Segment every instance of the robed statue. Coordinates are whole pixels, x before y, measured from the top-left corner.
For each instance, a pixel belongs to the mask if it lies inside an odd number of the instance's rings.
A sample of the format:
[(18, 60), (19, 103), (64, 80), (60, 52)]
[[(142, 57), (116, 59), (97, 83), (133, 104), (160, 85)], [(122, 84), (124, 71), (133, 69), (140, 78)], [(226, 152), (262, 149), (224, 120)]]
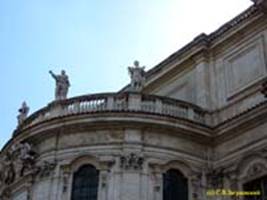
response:
[(22, 104), (21, 108), (18, 110), (19, 114), (17, 117), (18, 123), (18, 125), (21, 125), (27, 117), (27, 116), (29, 112), (29, 108), (26, 103), (25, 100)]
[(63, 100), (67, 98), (68, 90), (70, 86), (70, 83), (67, 75), (64, 69), (63, 71), (62, 69), (61, 74), (57, 75), (55, 74), (50, 70), (49, 72), (53, 78), (54, 78), (56, 82), (55, 95), (55, 100)]
[(138, 61), (134, 61), (134, 66), (132, 67), (128, 67), (128, 69), (131, 79), (131, 90), (135, 91), (139, 91), (143, 88), (145, 80), (145, 69), (144, 71), (145, 67), (144, 66), (142, 67), (139, 66), (139, 62)]

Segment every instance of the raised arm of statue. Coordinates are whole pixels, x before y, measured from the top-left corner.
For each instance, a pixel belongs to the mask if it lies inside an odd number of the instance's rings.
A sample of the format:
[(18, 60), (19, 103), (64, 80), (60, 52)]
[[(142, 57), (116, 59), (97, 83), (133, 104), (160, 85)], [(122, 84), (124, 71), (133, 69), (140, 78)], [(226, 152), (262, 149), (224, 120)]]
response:
[(57, 79), (57, 76), (50, 70), (49, 72), (54, 79)]

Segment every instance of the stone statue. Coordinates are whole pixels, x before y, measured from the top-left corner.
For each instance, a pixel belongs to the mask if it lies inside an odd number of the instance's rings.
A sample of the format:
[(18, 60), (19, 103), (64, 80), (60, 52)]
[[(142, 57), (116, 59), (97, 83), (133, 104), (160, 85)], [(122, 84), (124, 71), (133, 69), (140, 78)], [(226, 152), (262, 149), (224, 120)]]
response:
[(12, 154), (11, 156), (10, 152), (7, 152), (6, 156), (5, 154), (4, 162), (3, 179), (4, 183), (8, 185), (14, 182), (16, 174), (15, 175), (15, 170), (14, 165), (12, 161)]
[(25, 142), (26, 143), (19, 143), (17, 147), (18, 155), (18, 159), (22, 164), (20, 171), (20, 176), (23, 176), (26, 170), (32, 170), (35, 160), (35, 156), (36, 154), (32, 149), (31, 145), (29, 143)]
[[(37, 155), (37, 153), (35, 152), (30, 144), (26, 142), (22, 142), (12, 145), (10, 148), (4, 155), (2, 160), (0, 160), (0, 189), (1, 191), (1, 186), (7, 186), (13, 183), (17, 178), (22, 177), (28, 174), (34, 174), (36, 171), (36, 167), (35, 163)], [(1, 195), (0, 198), (1, 200)]]
[(70, 84), (68, 77), (65, 72), (66, 71), (62, 70), (60, 75), (56, 75), (50, 70), (49, 72), (53, 78), (54, 78), (56, 82), (55, 97), (56, 100), (63, 100), (67, 98), (68, 88), (69, 90)]
[(128, 67), (128, 69), (131, 79), (131, 89), (135, 91), (139, 91), (143, 88), (145, 80), (145, 70), (144, 72), (145, 67), (144, 66), (142, 67), (139, 66), (139, 62), (138, 61), (134, 61), (134, 66), (132, 67)]
[(18, 158), (22, 160), (27, 160), (31, 159), (29, 160), (33, 159), (33, 155), (31, 155), (32, 149), (29, 143), (19, 143), (17, 148), (18, 148), (19, 153)]
[(21, 108), (18, 110), (19, 114), (17, 117), (18, 123), (18, 125), (21, 125), (27, 117), (29, 111), (29, 107), (27, 105), (25, 101), (22, 103), (22, 104)]

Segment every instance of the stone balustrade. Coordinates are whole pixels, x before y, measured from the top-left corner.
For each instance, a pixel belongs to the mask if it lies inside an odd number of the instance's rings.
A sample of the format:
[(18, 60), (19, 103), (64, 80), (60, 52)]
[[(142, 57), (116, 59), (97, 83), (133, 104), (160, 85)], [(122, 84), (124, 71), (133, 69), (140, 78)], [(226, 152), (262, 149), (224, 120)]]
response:
[(205, 117), (207, 112), (195, 105), (182, 101), (164, 97), (152, 95), (148, 95), (137, 93), (106, 93), (102, 94), (98, 94), (81, 96), (68, 99), (64, 100), (55, 101), (49, 104), (45, 107), (36, 112), (31, 115), (18, 127), (17, 131), (27, 128), (39, 123), (56, 118), (67, 116), (83, 114), (105, 112), (139, 112), (143, 113), (161, 115), (185, 119), (204, 124), (206, 123)]

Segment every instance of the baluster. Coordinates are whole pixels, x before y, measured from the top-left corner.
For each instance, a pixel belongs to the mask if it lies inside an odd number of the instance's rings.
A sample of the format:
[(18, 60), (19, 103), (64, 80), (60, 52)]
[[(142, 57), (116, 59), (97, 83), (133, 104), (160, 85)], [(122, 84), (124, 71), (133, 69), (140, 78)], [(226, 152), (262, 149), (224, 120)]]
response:
[(107, 101), (107, 109), (109, 110), (113, 110), (115, 108), (114, 103), (114, 97), (112, 96), (108, 96)]
[(156, 107), (155, 110), (156, 113), (162, 114), (162, 101), (160, 99), (156, 99), (155, 106)]
[(187, 115), (188, 119), (194, 120), (194, 112), (193, 108), (189, 107), (188, 108)]
[(79, 107), (80, 109), (80, 102), (78, 101), (76, 102), (74, 102), (74, 108), (73, 106), (74, 110), (74, 113), (79, 113), (80, 111)]
[(140, 110), (141, 108), (141, 95), (137, 94), (129, 94), (129, 102), (128, 109), (131, 110)]

